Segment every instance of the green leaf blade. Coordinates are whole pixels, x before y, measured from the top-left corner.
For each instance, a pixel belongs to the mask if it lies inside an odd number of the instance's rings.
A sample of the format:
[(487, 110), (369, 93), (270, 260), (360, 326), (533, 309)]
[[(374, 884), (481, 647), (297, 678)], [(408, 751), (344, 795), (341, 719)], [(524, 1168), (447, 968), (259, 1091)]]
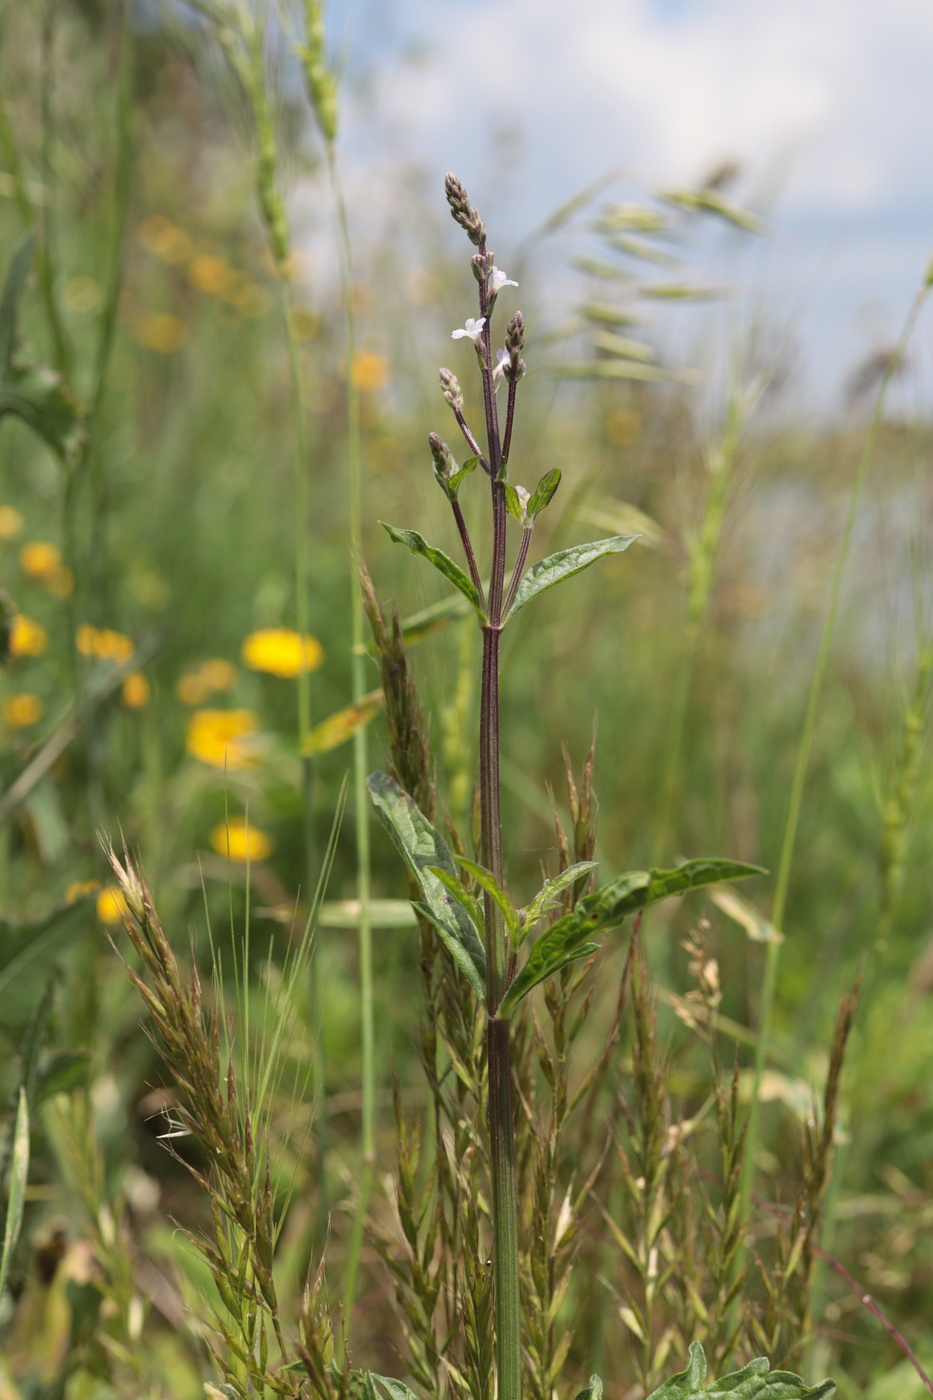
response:
[(378, 771), (370, 775), (367, 785), (373, 805), (389, 836), (425, 897), (424, 912), (441, 935), (461, 969), (469, 979), (481, 1001), (485, 1001), (486, 955), (481, 933), (464, 907), (453, 896), (435, 872), (438, 868), (458, 883), (456, 864), (447, 844), (406, 792), (386, 773)]
[(384, 522), (380, 522), (393, 541), (405, 545), (413, 554), (424, 558), (468, 599), (481, 620), (485, 621), (485, 616), (477, 589), (467, 575), (442, 551), (431, 545), (416, 531), (398, 528)]
[(616, 536), (586, 544), (577, 545), (548, 556), (530, 569), (520, 583), (508, 616), (512, 617), (538, 595), (566, 579), (576, 575), (607, 555), (621, 553), (631, 545), (638, 535)]
[(6, 1218), (2, 1250), (0, 1254), (0, 1298), (5, 1289), (22, 1224), (29, 1165), (30, 1137), (29, 1107), (25, 1088), (20, 1088), (13, 1137), (13, 1146), (10, 1161)]

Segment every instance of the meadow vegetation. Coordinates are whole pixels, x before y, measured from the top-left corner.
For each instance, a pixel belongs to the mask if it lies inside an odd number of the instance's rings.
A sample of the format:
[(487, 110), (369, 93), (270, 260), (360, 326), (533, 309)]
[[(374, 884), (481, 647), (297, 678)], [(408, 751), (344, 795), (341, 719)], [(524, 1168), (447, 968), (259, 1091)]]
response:
[[(493, 314), (485, 246), (466, 192), (443, 182), (400, 169), (397, 205), (356, 228), (343, 206), (339, 90), (319, 5), (56, 3), (0, 6), (0, 544), (3, 665), (0, 675), (0, 1173), (0, 1400), (273, 1395), (491, 1400), (497, 1340), (515, 1323), (501, 1399), (569, 1397), (687, 1400), (715, 1377), (747, 1367), (738, 1395), (824, 1396), (829, 1375), (845, 1400), (912, 1400), (933, 1386), (933, 1142), (930, 737), (933, 637), (928, 550), (930, 429), (921, 412), (887, 406), (894, 375), (910, 403), (911, 342), (929, 284), (921, 267), (901, 346), (866, 367), (840, 420), (816, 426), (796, 414), (780, 336), (730, 330), (726, 354), (704, 349), (703, 238), (759, 239), (726, 170), (694, 188), (626, 202), (594, 189), (510, 252), (487, 205), (490, 248), (511, 277)], [(412, 529), (455, 558), (468, 529), (484, 600), (497, 538), (495, 451), (469, 452), (456, 417), (479, 429), (500, 343), (499, 416), (516, 399), (509, 485), (548, 485), (527, 563), (606, 537), (637, 537), (529, 607), (502, 635), (499, 729), (503, 852), (491, 858), (482, 635), (470, 600), (412, 555)], [(711, 854), (766, 871), (734, 886), (737, 864), (634, 898), (610, 930), (509, 1010), (514, 1171), (514, 1259), (503, 1274), (496, 1115), (490, 1142), (487, 1030), (521, 959), (501, 885), (526, 909), (546, 879), (553, 904), (536, 909), (538, 937), (627, 871), (675, 871)], [(465, 920), (515, 954), (492, 992), (434, 906), (423, 868), (372, 818), (365, 778), (399, 844), (399, 785)], [(579, 279), (567, 321), (554, 316), (548, 283), (563, 248)], [(477, 280), (494, 337), (450, 342), (476, 308)], [(660, 332), (640, 315), (677, 302)], [(813, 1385), (761, 1374), (756, 1357)]]

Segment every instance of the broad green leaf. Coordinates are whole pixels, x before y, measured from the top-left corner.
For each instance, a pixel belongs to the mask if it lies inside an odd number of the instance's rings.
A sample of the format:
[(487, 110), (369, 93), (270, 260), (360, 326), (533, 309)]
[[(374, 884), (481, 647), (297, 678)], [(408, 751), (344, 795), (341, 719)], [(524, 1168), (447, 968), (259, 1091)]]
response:
[(87, 928), (95, 897), (91, 895), (56, 909), (40, 923), (26, 923), (10, 919), (0, 920), (0, 1032), (16, 1037), (24, 1030), (43, 991), (51, 963)]
[(668, 897), (710, 884), (766, 873), (761, 867), (720, 859), (701, 859), (688, 862), (675, 869), (628, 872), (578, 901), (574, 909), (543, 932), (531, 946), (527, 961), (514, 980), (496, 1013), (499, 1017), (507, 1017), (533, 988), (573, 959), (587, 955), (599, 946), (588, 942), (592, 937), (618, 926), (630, 914)]
[(450, 499), (457, 499), (460, 487), (465, 479), (471, 474), (481, 459), (479, 455), (475, 455), (467, 460), (449, 479), (447, 486)]
[(440, 867), (433, 867), (431, 873), (437, 876), (448, 891), (462, 906), (478, 929), (482, 928), (484, 924), (484, 918), (481, 904), (459, 879), (450, 875)]
[(21, 241), (12, 257), (0, 301), (0, 418), (8, 414), (19, 417), (63, 459), (68, 461), (79, 444), (84, 430), (85, 411), (57, 372), (37, 362), (24, 348), (17, 335), (17, 320), (20, 301), (28, 280), (34, 245), (34, 236), (31, 231)]
[(531, 497), (527, 507), (527, 512), (529, 519), (534, 519), (551, 501), (560, 483), (561, 477), (561, 472), (559, 468), (554, 468), (543, 476)]
[(385, 1377), (369, 1372), (369, 1377), (374, 1381), (379, 1384), (391, 1400), (417, 1400), (417, 1398), (407, 1385), (397, 1379)]
[(767, 1358), (756, 1358), (740, 1370), (716, 1380), (706, 1381), (707, 1365), (702, 1346), (695, 1342), (690, 1345), (688, 1367), (666, 1381), (649, 1396), (648, 1400), (715, 1400), (728, 1396), (732, 1400), (827, 1400), (835, 1391), (835, 1383), (827, 1379), (810, 1388), (797, 1374), (784, 1371), (770, 1371)]
[(591, 861), (576, 863), (557, 875), (547, 880), (533, 900), (519, 912), (522, 941), (527, 936), (534, 924), (548, 908), (553, 907), (557, 896), (566, 888), (574, 883), (584, 875), (597, 868), (598, 862)]
[(486, 964), (485, 949), (481, 933), (462, 905), (456, 901), (432, 869), (439, 867), (456, 881), (458, 872), (452, 855), (443, 838), (427, 819), (410, 796), (386, 773), (378, 771), (370, 775), (367, 784), (374, 807), (410, 872), (421, 888), (425, 899), (425, 912), (438, 930), (461, 969), (470, 981), (481, 1001), (485, 999)]
[(428, 544), (418, 532), (395, 527), (384, 522), (380, 522), (393, 541), (403, 544), (413, 553), (426, 559), (468, 599), (481, 619), (485, 620), (478, 592), (468, 576), (442, 551)]
[(466, 858), (457, 856), (458, 863), (490, 894), (502, 913), (511, 939), (517, 939), (520, 929), (517, 911), (506, 892), (501, 888), (492, 873), (481, 865)]
[(360, 729), (369, 723), (384, 703), (384, 692), (380, 689), (367, 694), (358, 701), (334, 713), (313, 728), (301, 748), (302, 754), (306, 756), (331, 751), (346, 742)]
[(29, 1164), (29, 1109), (25, 1088), (20, 1088), (19, 1092), (10, 1165), (5, 1227), (2, 1251), (0, 1255), (0, 1299), (4, 1292), (22, 1223)]
[(576, 1400), (602, 1400), (603, 1394), (603, 1386), (600, 1376), (593, 1374), (589, 1380), (589, 1386), (576, 1395)]
[(574, 546), (549, 556), (529, 569), (519, 585), (508, 616), (511, 617), (538, 595), (564, 580), (581, 572), (606, 555), (622, 553), (638, 536), (617, 536), (602, 540)]

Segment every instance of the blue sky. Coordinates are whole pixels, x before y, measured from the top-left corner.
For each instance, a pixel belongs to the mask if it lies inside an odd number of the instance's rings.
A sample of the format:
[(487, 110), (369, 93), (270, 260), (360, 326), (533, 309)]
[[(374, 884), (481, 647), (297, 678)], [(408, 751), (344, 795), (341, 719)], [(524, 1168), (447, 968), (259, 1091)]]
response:
[[(768, 210), (773, 233), (756, 265), (756, 292), (779, 322), (792, 305), (802, 358), (801, 379), (816, 406), (837, 405), (841, 385), (854, 362), (894, 339), (933, 252), (933, 2), (927, 0), (697, 0), (334, 0), (331, 29), (343, 31), (353, 93), (345, 141), (352, 186), (384, 186), (397, 159), (439, 180), (448, 167), (459, 172), (490, 223), (516, 239), (589, 181), (611, 169), (620, 169), (625, 192), (694, 182), (724, 157), (739, 160), (744, 173), (742, 192)], [(931, 335), (920, 332), (908, 389), (925, 410), (924, 382), (933, 366)], [(504, 147), (510, 154), (509, 181), (497, 177)]]

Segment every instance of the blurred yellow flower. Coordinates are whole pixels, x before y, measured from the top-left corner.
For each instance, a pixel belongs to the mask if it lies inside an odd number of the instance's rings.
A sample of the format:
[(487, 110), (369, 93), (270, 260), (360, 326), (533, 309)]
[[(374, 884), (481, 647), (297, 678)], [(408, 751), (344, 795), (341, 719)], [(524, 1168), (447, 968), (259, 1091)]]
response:
[(101, 889), (96, 902), (96, 910), (98, 918), (105, 924), (119, 923), (123, 915), (128, 912), (128, 906), (123, 894), (117, 886), (107, 885)]
[(77, 881), (71, 883), (67, 888), (65, 894), (65, 902), (69, 904), (73, 903), (84, 896), (100, 889), (100, 881), (92, 879), (91, 880)]
[(9, 505), (0, 505), (0, 540), (10, 540), (20, 534), (24, 526), (24, 519), (20, 511)]
[(176, 353), (184, 344), (187, 338), (187, 330), (183, 322), (177, 317), (171, 314), (154, 312), (146, 315), (136, 328), (135, 333), (138, 343), (158, 353), (167, 354)]
[(103, 295), (101, 285), (93, 278), (86, 275), (80, 275), (70, 279), (65, 285), (64, 292), (64, 299), (67, 306), (72, 310), (80, 314), (86, 314), (94, 311), (100, 306)]
[(262, 861), (269, 856), (274, 848), (274, 842), (270, 836), (241, 817), (231, 817), (227, 823), (222, 823), (215, 827), (210, 835), (211, 846), (217, 853), (235, 862)]
[(69, 597), (73, 592), (75, 580), (73, 571), (68, 567), (63, 565), (44, 580), (44, 587), (54, 596), (61, 598)]
[(270, 308), (271, 300), (268, 292), (262, 285), (254, 282), (247, 282), (240, 287), (233, 296), (233, 303), (241, 314), (251, 319), (261, 319)]
[(102, 660), (112, 660), (124, 663), (132, 657), (134, 650), (133, 641), (127, 636), (110, 629), (99, 629), (89, 624), (83, 624), (77, 629), (76, 638), (77, 649), (81, 655)]
[(10, 635), (10, 653), (14, 656), (37, 656), (44, 653), (48, 645), (48, 635), (44, 628), (23, 614), (15, 614)]
[(164, 215), (154, 215), (143, 220), (138, 231), (139, 242), (148, 250), (169, 263), (176, 264), (186, 261), (191, 251), (191, 237)]
[(385, 357), (372, 352), (358, 351), (353, 358), (351, 369), (352, 383), (363, 392), (375, 392), (385, 387), (389, 377), (389, 366)]
[(31, 579), (46, 580), (53, 576), (62, 566), (61, 553), (57, 545), (45, 541), (32, 541), (22, 546), (19, 553), (19, 561), (22, 571)]
[(175, 688), (176, 695), (184, 703), (192, 706), (201, 704), (213, 692), (222, 692), (231, 689), (235, 683), (237, 674), (236, 668), (228, 661), (222, 658), (208, 658), (196, 670), (183, 674), (176, 683)]
[(45, 710), (42, 700), (36, 695), (29, 693), (20, 693), (7, 697), (3, 705), (3, 719), (10, 728), (22, 728), (30, 726), (40, 720)]
[(221, 295), (229, 289), (236, 276), (235, 271), (220, 257), (208, 254), (202, 254), (192, 259), (188, 266), (187, 275), (189, 282), (198, 290), (209, 295)]
[(195, 711), (190, 720), (186, 741), (188, 750), (202, 762), (217, 767), (240, 768), (255, 762), (252, 739), (259, 727), (259, 717), (255, 712), (245, 709), (220, 710), (204, 709)]
[(202, 704), (208, 697), (211, 692), (211, 687), (199, 669), (198, 671), (185, 673), (176, 681), (175, 692), (178, 698), (186, 705), (195, 706)]
[(243, 662), (252, 669), (287, 678), (297, 677), (303, 669), (313, 671), (323, 663), (323, 649), (316, 638), (306, 634), (303, 645), (298, 632), (283, 628), (269, 628), (256, 631), (248, 635), (243, 643), (241, 653)]
[(131, 709), (142, 709), (148, 705), (151, 693), (151, 688), (148, 680), (142, 672), (130, 672), (123, 680), (121, 689), (123, 705)]

